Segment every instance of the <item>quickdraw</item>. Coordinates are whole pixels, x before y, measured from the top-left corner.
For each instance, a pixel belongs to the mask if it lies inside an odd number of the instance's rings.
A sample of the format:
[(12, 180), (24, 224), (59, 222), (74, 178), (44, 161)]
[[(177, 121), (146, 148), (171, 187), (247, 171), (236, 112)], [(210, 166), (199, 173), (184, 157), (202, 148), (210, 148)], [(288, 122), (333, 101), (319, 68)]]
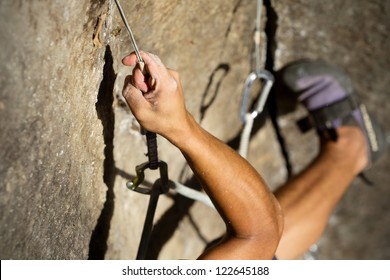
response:
[(132, 182), (128, 182), (127, 185), (128, 188), (141, 194), (150, 195), (150, 197), (141, 238), (136, 258), (138, 260), (143, 260), (145, 259), (149, 244), (153, 227), (153, 222), (159, 198), (160, 195), (169, 192), (169, 187), (168, 168), (166, 163), (162, 161), (158, 161), (158, 168), (160, 172), (160, 178), (155, 181), (151, 188), (142, 186), (141, 185), (144, 179), (144, 171), (150, 167), (150, 161), (137, 166), (136, 169), (137, 176)]

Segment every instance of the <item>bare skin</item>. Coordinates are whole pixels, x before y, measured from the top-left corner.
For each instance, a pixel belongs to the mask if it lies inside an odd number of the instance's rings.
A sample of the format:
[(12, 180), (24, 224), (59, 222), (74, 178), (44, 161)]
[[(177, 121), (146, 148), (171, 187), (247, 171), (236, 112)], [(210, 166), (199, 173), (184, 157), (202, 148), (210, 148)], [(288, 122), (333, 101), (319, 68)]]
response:
[(368, 162), (367, 149), (365, 139), (359, 128), (353, 127), (340, 127), (337, 131), (339, 136), (337, 142), (327, 141), (323, 141), (320, 154), (308, 168), (291, 180), (277, 190), (275, 194), (285, 214), (285, 226), (281, 241), (276, 254), (279, 259), (295, 259), (301, 257), (321, 236), (335, 207), (348, 187), (359, 172), (367, 166)]
[[(283, 218), (279, 204), (258, 173), (248, 162), (232, 149), (200, 127), (185, 107), (184, 97), (178, 73), (166, 68), (157, 56), (144, 52), (140, 52), (143, 58), (150, 77), (145, 77), (139, 69), (135, 67), (132, 75), (126, 79), (123, 95), (134, 115), (142, 126), (149, 131), (155, 132), (166, 138), (182, 152), (188, 163), (215, 205), (226, 225), (227, 230), (222, 242), (204, 252), (198, 259), (272, 259), (279, 243), (283, 228)], [(133, 53), (123, 59), (123, 63), (128, 66), (136, 66), (136, 58)]]

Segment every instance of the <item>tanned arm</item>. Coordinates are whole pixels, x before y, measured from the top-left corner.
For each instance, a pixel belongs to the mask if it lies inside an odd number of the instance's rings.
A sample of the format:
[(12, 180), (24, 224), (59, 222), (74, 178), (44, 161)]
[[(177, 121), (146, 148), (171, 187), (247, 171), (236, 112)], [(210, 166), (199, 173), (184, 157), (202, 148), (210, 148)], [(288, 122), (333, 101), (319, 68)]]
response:
[[(227, 228), (226, 235), (220, 243), (204, 252), (199, 258), (204, 259), (271, 259), (274, 255), (281, 236), (283, 225), (283, 220), (279, 204), (259, 174), (248, 162), (232, 149), (203, 129), (194, 119), (185, 107), (184, 96), (178, 73), (167, 69), (158, 57), (149, 53), (141, 52), (149, 76), (145, 77), (139, 69), (135, 67), (132, 75), (126, 79), (123, 94), (134, 115), (143, 127), (148, 130), (159, 134), (167, 139), (182, 152), (191, 168), (206, 192), (210, 197), (225, 223)], [(136, 65), (136, 58), (133, 53), (123, 59), (124, 64), (130, 66)]]

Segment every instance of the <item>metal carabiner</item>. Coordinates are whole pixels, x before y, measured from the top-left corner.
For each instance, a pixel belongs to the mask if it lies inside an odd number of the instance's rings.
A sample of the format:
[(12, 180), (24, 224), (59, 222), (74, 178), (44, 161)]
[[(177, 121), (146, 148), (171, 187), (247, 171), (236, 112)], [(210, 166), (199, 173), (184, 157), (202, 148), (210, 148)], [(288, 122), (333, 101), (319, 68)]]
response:
[(169, 188), (168, 168), (167, 164), (163, 161), (159, 161), (158, 166), (160, 174), (160, 179), (157, 180), (161, 182), (159, 184), (155, 184), (151, 187), (149, 187), (141, 186), (144, 180), (145, 176), (145, 171), (146, 169), (150, 169), (150, 162), (146, 162), (135, 167), (136, 171), (137, 176), (131, 181), (127, 182), (126, 186), (127, 186), (128, 189), (144, 194), (146, 194), (150, 195), (154, 187), (158, 185), (160, 189), (160, 193), (164, 193), (168, 192)]
[(240, 114), (240, 118), (243, 123), (247, 122), (246, 121), (246, 115), (248, 112), (248, 104), (250, 92), (254, 81), (258, 79), (266, 81), (262, 88), (259, 98), (255, 105), (253, 111), (249, 113), (254, 120), (263, 110), (271, 88), (274, 82), (274, 77), (271, 72), (263, 69), (263, 70), (254, 71), (249, 74), (245, 82), (242, 101), (241, 105)]

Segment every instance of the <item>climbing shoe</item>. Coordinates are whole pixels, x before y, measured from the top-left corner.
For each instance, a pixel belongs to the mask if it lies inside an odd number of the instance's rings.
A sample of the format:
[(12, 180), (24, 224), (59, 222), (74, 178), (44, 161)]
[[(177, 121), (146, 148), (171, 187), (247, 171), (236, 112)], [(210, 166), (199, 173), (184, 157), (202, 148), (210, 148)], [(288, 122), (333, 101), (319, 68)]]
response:
[(368, 143), (369, 167), (384, 153), (386, 146), (386, 138), (383, 130), (376, 120), (368, 112), (365, 105), (360, 102), (357, 95), (347, 74), (340, 69), (321, 60), (301, 60), (288, 65), (281, 70), (279, 74), (280, 81), (283, 85), (284, 89), (290, 91), (298, 100), (308, 110), (309, 114), (306, 118), (300, 120), (298, 124), (302, 131), (306, 131), (311, 128), (315, 128), (320, 136), (337, 142), (337, 133), (336, 128), (343, 125), (356, 126), (360, 127)]

